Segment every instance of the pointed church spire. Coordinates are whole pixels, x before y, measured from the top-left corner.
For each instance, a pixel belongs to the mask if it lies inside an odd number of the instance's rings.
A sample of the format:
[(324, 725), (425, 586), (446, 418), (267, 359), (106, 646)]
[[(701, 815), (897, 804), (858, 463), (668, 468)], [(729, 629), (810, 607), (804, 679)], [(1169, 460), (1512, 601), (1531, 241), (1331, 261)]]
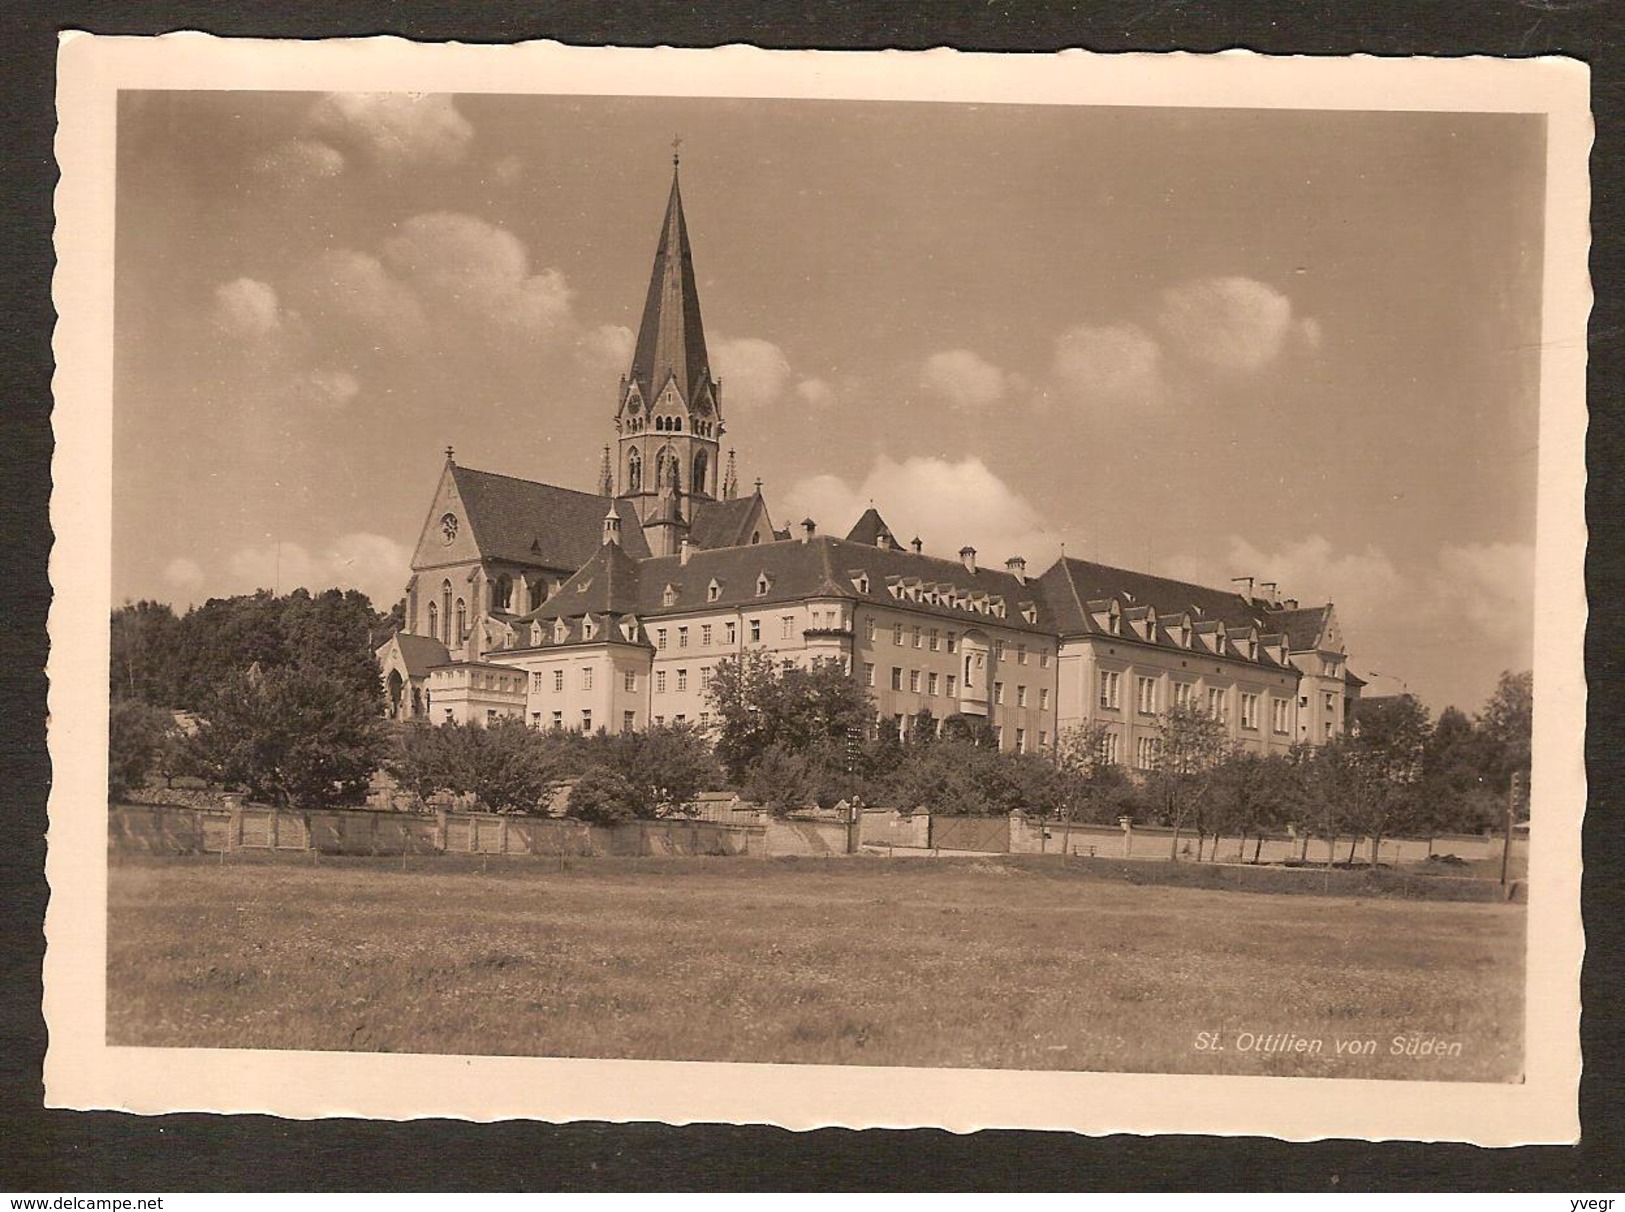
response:
[(735, 451), (730, 448), (721, 491), (722, 499), (731, 500), (737, 498), (738, 486), (735, 462)]
[(686, 406), (693, 407), (712, 382), (681, 195), (675, 150), (672, 182), (629, 377), (636, 383), (646, 403), (652, 403), (669, 378), (673, 376)]
[(599, 481), (598, 496), (613, 496), (614, 490), (610, 445), (604, 444)]

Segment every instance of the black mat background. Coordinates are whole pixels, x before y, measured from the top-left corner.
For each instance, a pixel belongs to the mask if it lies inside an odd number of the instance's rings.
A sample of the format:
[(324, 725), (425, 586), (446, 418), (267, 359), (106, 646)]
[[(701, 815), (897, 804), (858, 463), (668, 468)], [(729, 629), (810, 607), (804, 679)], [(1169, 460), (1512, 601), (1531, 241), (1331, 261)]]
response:
[[(937, 1190), (1620, 1190), (1625, 1169), (1620, 1069), (1621, 839), (1618, 824), (1621, 564), (1616, 520), (1621, 512), (1620, 304), (1622, 56), (1622, 7), (1604, 0), (1369, 3), (1156, 2), (1060, 4), (946, 2), (926, 5), (774, 3), (597, 4), (351, 3), (340, 5), (285, 3), (20, 3), (0, 10), (0, 189), (0, 642), (0, 810), (5, 813), (0, 879), (0, 1190), (14, 1192), (300, 1190)], [(768, 1128), (313, 1121), (195, 1115), (151, 1118), (42, 1110), (45, 1028), (39, 1012), (45, 801), (49, 772), (44, 740), (51, 372), (49, 297), (55, 32), (61, 28), (143, 34), (198, 27), (221, 35), (305, 37), (391, 33), (424, 40), (501, 41), (540, 37), (585, 44), (706, 46), (743, 40), (771, 47), (920, 48), (943, 44), (974, 50), (1215, 50), (1238, 45), (1273, 53), (1572, 55), (1591, 63), (1598, 137), (1592, 160), (1595, 308), (1591, 317), (1588, 666), (1591, 684), (1584, 898), (1589, 940), (1585, 977), (1583, 1140), (1578, 1147), (1483, 1150), (1465, 1146), (1334, 1141), (1300, 1146), (1258, 1139), (1074, 1137), (1065, 1134), (818, 1131), (801, 1135)]]

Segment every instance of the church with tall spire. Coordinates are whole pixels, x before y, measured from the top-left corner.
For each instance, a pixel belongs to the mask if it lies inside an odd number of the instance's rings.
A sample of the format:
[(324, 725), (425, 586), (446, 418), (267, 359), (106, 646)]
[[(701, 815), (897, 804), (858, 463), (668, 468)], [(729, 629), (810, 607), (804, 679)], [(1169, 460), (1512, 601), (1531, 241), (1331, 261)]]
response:
[(869, 691), (876, 727), (900, 732), (964, 717), (985, 723), (1003, 748), (1044, 753), (1066, 726), (1101, 723), (1107, 761), (1148, 766), (1160, 712), (1177, 705), (1204, 703), (1242, 747), (1268, 753), (1342, 733), (1358, 689), (1331, 604), (1302, 607), (1270, 583), (1220, 590), (1067, 558), (1031, 578), (1021, 555), (986, 567), (971, 546), (942, 556), (899, 541), (874, 507), (842, 537), (819, 533), (814, 519), (776, 529), (760, 488), (741, 498), (734, 452), (724, 448), (724, 385), (710, 363), (674, 142), (671, 179), (631, 362), (614, 393), (612, 429), (592, 492), (461, 466), (449, 446), (411, 561), (402, 627), (376, 651), (391, 718), (482, 723), (516, 715), (541, 728), (622, 731), (669, 723), (710, 724), (709, 683), (719, 661), (746, 651), (763, 651), (786, 663), (836, 660)]

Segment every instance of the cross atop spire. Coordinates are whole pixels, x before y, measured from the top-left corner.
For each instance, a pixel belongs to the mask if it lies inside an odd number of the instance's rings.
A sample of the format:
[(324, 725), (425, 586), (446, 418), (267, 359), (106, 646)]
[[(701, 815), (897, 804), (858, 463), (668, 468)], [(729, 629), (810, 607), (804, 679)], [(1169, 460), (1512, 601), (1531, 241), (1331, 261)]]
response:
[(672, 161), (674, 169), (678, 167), (679, 163), (679, 150), (683, 141), (680, 135), (674, 135), (671, 143), (672, 151)]

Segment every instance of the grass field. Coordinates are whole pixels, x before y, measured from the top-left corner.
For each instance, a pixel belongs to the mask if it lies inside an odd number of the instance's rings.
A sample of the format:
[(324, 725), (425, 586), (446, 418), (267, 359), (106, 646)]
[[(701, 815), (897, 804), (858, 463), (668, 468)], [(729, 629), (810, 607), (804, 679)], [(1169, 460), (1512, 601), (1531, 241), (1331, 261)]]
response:
[[(961, 860), (572, 860), (566, 869), (526, 860), (479, 863), (324, 860), (318, 864), (169, 859), (115, 863), (109, 893), (108, 1037), (110, 1044), (891, 1065), (1242, 1073), (1411, 1079), (1516, 1080), (1522, 1068), (1522, 906), (1292, 896), (1129, 884), (1054, 864)], [(1390, 1055), (1395, 1036), (1460, 1043), (1456, 1056)], [(1266, 1052), (1271, 1035), (1321, 1041), (1321, 1052)], [(1338, 1041), (1374, 1040), (1374, 1055), (1339, 1054)], [(1224, 1050), (1197, 1050), (1198, 1032), (1210, 1032)]]

